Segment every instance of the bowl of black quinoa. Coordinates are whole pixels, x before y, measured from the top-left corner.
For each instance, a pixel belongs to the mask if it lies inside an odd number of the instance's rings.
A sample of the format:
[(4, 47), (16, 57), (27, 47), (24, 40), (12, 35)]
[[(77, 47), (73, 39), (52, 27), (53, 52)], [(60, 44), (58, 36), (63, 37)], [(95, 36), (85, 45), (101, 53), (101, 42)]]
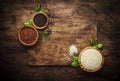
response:
[(32, 22), (34, 27), (38, 29), (45, 29), (43, 28), (47, 27), (48, 23), (48, 15), (47, 17), (46, 13), (38, 12), (34, 14), (32, 18)]

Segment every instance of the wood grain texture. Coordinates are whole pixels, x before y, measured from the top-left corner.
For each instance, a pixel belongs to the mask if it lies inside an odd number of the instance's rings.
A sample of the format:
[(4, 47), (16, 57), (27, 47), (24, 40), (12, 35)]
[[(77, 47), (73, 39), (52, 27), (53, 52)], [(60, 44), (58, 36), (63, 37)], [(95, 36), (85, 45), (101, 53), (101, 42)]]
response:
[[(46, 9), (47, 14), (49, 14), (49, 24), (46, 30), (50, 30), (51, 31), (51, 35), (50, 35), (46, 38), (44, 38), (41, 42), (37, 43), (37, 45), (29, 49), (28, 50), (28, 54), (30, 54), (29, 64), (32, 65), (37, 65), (35, 66), (42, 65), (70, 65), (72, 59), (69, 54), (69, 46), (73, 44), (77, 46), (79, 52), (84, 48), (87, 46), (89, 46), (89, 39), (93, 38), (94, 39), (96, 40), (97, 38), (96, 15), (96, 13), (91, 10), (87, 7), (85, 7), (81, 6), (80, 1), (74, 0), (76, 1), (72, 0), (66, 2), (66, 0), (59, 1), (59, 2), (54, 0), (50, 0), (43, 4), (46, 6), (42, 6)], [(77, 56), (79, 54), (78, 52)]]
[[(97, 39), (99, 43), (103, 43), (104, 45), (103, 53), (105, 57), (105, 61), (104, 65), (100, 71), (93, 73), (88, 73), (79, 68), (73, 68), (70, 66), (46, 66), (32, 67), (28, 65), (28, 61), (29, 55), (27, 51), (28, 48), (20, 44), (17, 38), (17, 33), (20, 28), (21, 28), (23, 22), (30, 18), (30, 17), (35, 11), (35, 7), (38, 2), (39, 1), (33, 0), (0, 0), (0, 16), (1, 14), (0, 23), (0, 76), (1, 80), (10, 81), (119, 81), (120, 69), (119, 70), (120, 64), (120, 49), (119, 45), (120, 43), (120, 18), (119, 20), (120, 14), (120, 4), (119, 0), (79, 0), (82, 7), (87, 7), (91, 10), (95, 12), (97, 16)], [(43, 4), (47, 2), (49, 0), (41, 0)], [(25, 11), (26, 12), (26, 14), (22, 14), (21, 10)], [(21, 17), (21, 15), (26, 15), (26, 17)], [(47, 12), (49, 16), (53, 16), (52, 15)], [(68, 3), (69, 0), (66, 0), (66, 3)], [(57, 0), (58, 2), (64, 0)], [(17, 25), (19, 23), (21, 26)], [(19, 18), (21, 22), (19, 22)], [(28, 11), (25, 10), (30, 10)], [(85, 13), (88, 14), (90, 13)]]

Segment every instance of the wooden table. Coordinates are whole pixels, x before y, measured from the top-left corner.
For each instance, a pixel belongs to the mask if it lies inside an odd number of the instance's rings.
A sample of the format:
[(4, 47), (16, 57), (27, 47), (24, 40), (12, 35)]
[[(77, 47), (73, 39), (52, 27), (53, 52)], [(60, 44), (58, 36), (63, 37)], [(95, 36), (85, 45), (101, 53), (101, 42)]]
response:
[[(43, 67), (45, 66), (37, 67), (33, 67), (28, 65), (28, 59), (26, 59), (30, 56), (26, 53), (26, 47), (22, 46), (19, 42), (17, 38), (17, 32), (19, 28), (20, 27), (16, 25), (13, 23), (18, 23), (22, 25), (23, 24), (18, 22), (22, 19), (16, 20), (16, 16), (20, 16), (19, 11), (21, 11), (21, 6), (24, 12), (26, 12), (26, 15), (30, 17), (34, 12), (30, 12), (29, 10), (36, 7), (34, 6), (38, 3), (34, 0), (16, 0), (12, 1), (6, 0), (1, 0), (0, 3), (0, 16), (1, 14), (0, 23), (0, 49), (0, 74), (0, 78), (5, 80), (7, 79), (10, 81), (62, 81), (60, 80), (67, 81), (89, 81), (87, 80), (96, 81), (112, 81), (110, 80), (116, 81), (119, 77), (120, 68), (119, 70), (120, 63), (120, 59), (119, 61), (120, 55), (119, 47), (120, 39), (120, 23), (119, 15), (120, 13), (119, 8), (120, 8), (118, 0), (111, 0), (107, 1), (101, 0), (80, 0), (83, 7), (83, 8), (87, 6), (88, 7), (94, 11), (97, 15), (98, 42), (103, 43), (104, 47), (103, 52), (105, 52), (105, 63), (102, 69), (99, 71), (95, 73), (87, 73), (83, 71), (79, 68), (73, 68), (70, 66), (51, 66)], [(43, 0), (42, 4), (44, 4), (46, 0)], [(14, 30), (16, 32), (11, 32)]]

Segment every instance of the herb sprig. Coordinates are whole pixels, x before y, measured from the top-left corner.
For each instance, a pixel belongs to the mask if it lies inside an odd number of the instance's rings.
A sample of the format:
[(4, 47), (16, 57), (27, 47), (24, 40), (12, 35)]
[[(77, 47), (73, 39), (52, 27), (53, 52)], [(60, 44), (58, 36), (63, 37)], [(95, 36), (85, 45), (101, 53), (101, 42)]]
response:
[(46, 12), (42, 9), (41, 8), (41, 4), (38, 4), (36, 7), (36, 12), (40, 12), (44, 13)]
[(49, 33), (48, 32), (44, 32), (44, 30), (38, 30), (39, 35), (41, 39), (44, 38), (48, 37)]
[(95, 46), (94, 47), (99, 49), (103, 49), (103, 44), (99, 43), (98, 44), (96, 43), (95, 42), (93, 39), (89, 39), (91, 40), (89, 41), (91, 46)]
[(73, 59), (71, 65), (73, 67), (78, 67), (79, 65), (78, 60), (78, 56), (73, 56)]
[(32, 26), (32, 19), (27, 20), (29, 21), (23, 23), (24, 26)]

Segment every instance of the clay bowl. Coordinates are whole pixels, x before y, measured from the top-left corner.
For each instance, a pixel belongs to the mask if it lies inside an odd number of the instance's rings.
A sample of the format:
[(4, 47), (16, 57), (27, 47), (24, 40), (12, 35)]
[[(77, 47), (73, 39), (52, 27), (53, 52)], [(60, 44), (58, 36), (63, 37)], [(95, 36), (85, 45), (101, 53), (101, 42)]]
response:
[(80, 66), (84, 71), (89, 72), (96, 72), (97, 71), (103, 66), (104, 62), (104, 58), (102, 54), (99, 49), (98, 49), (94, 47), (87, 47), (85, 48), (80, 52), (78, 60)]
[(34, 27), (38, 29), (44, 29), (48, 24), (48, 17), (45, 13), (41, 12), (38, 12), (34, 14), (32, 18), (32, 22)]
[(19, 32), (18, 33), (18, 38), (21, 43), (26, 46), (31, 46), (35, 44), (38, 40), (38, 36), (39, 37), (37, 29), (33, 28), (35, 27), (30, 27), (29, 26), (21, 28)]

